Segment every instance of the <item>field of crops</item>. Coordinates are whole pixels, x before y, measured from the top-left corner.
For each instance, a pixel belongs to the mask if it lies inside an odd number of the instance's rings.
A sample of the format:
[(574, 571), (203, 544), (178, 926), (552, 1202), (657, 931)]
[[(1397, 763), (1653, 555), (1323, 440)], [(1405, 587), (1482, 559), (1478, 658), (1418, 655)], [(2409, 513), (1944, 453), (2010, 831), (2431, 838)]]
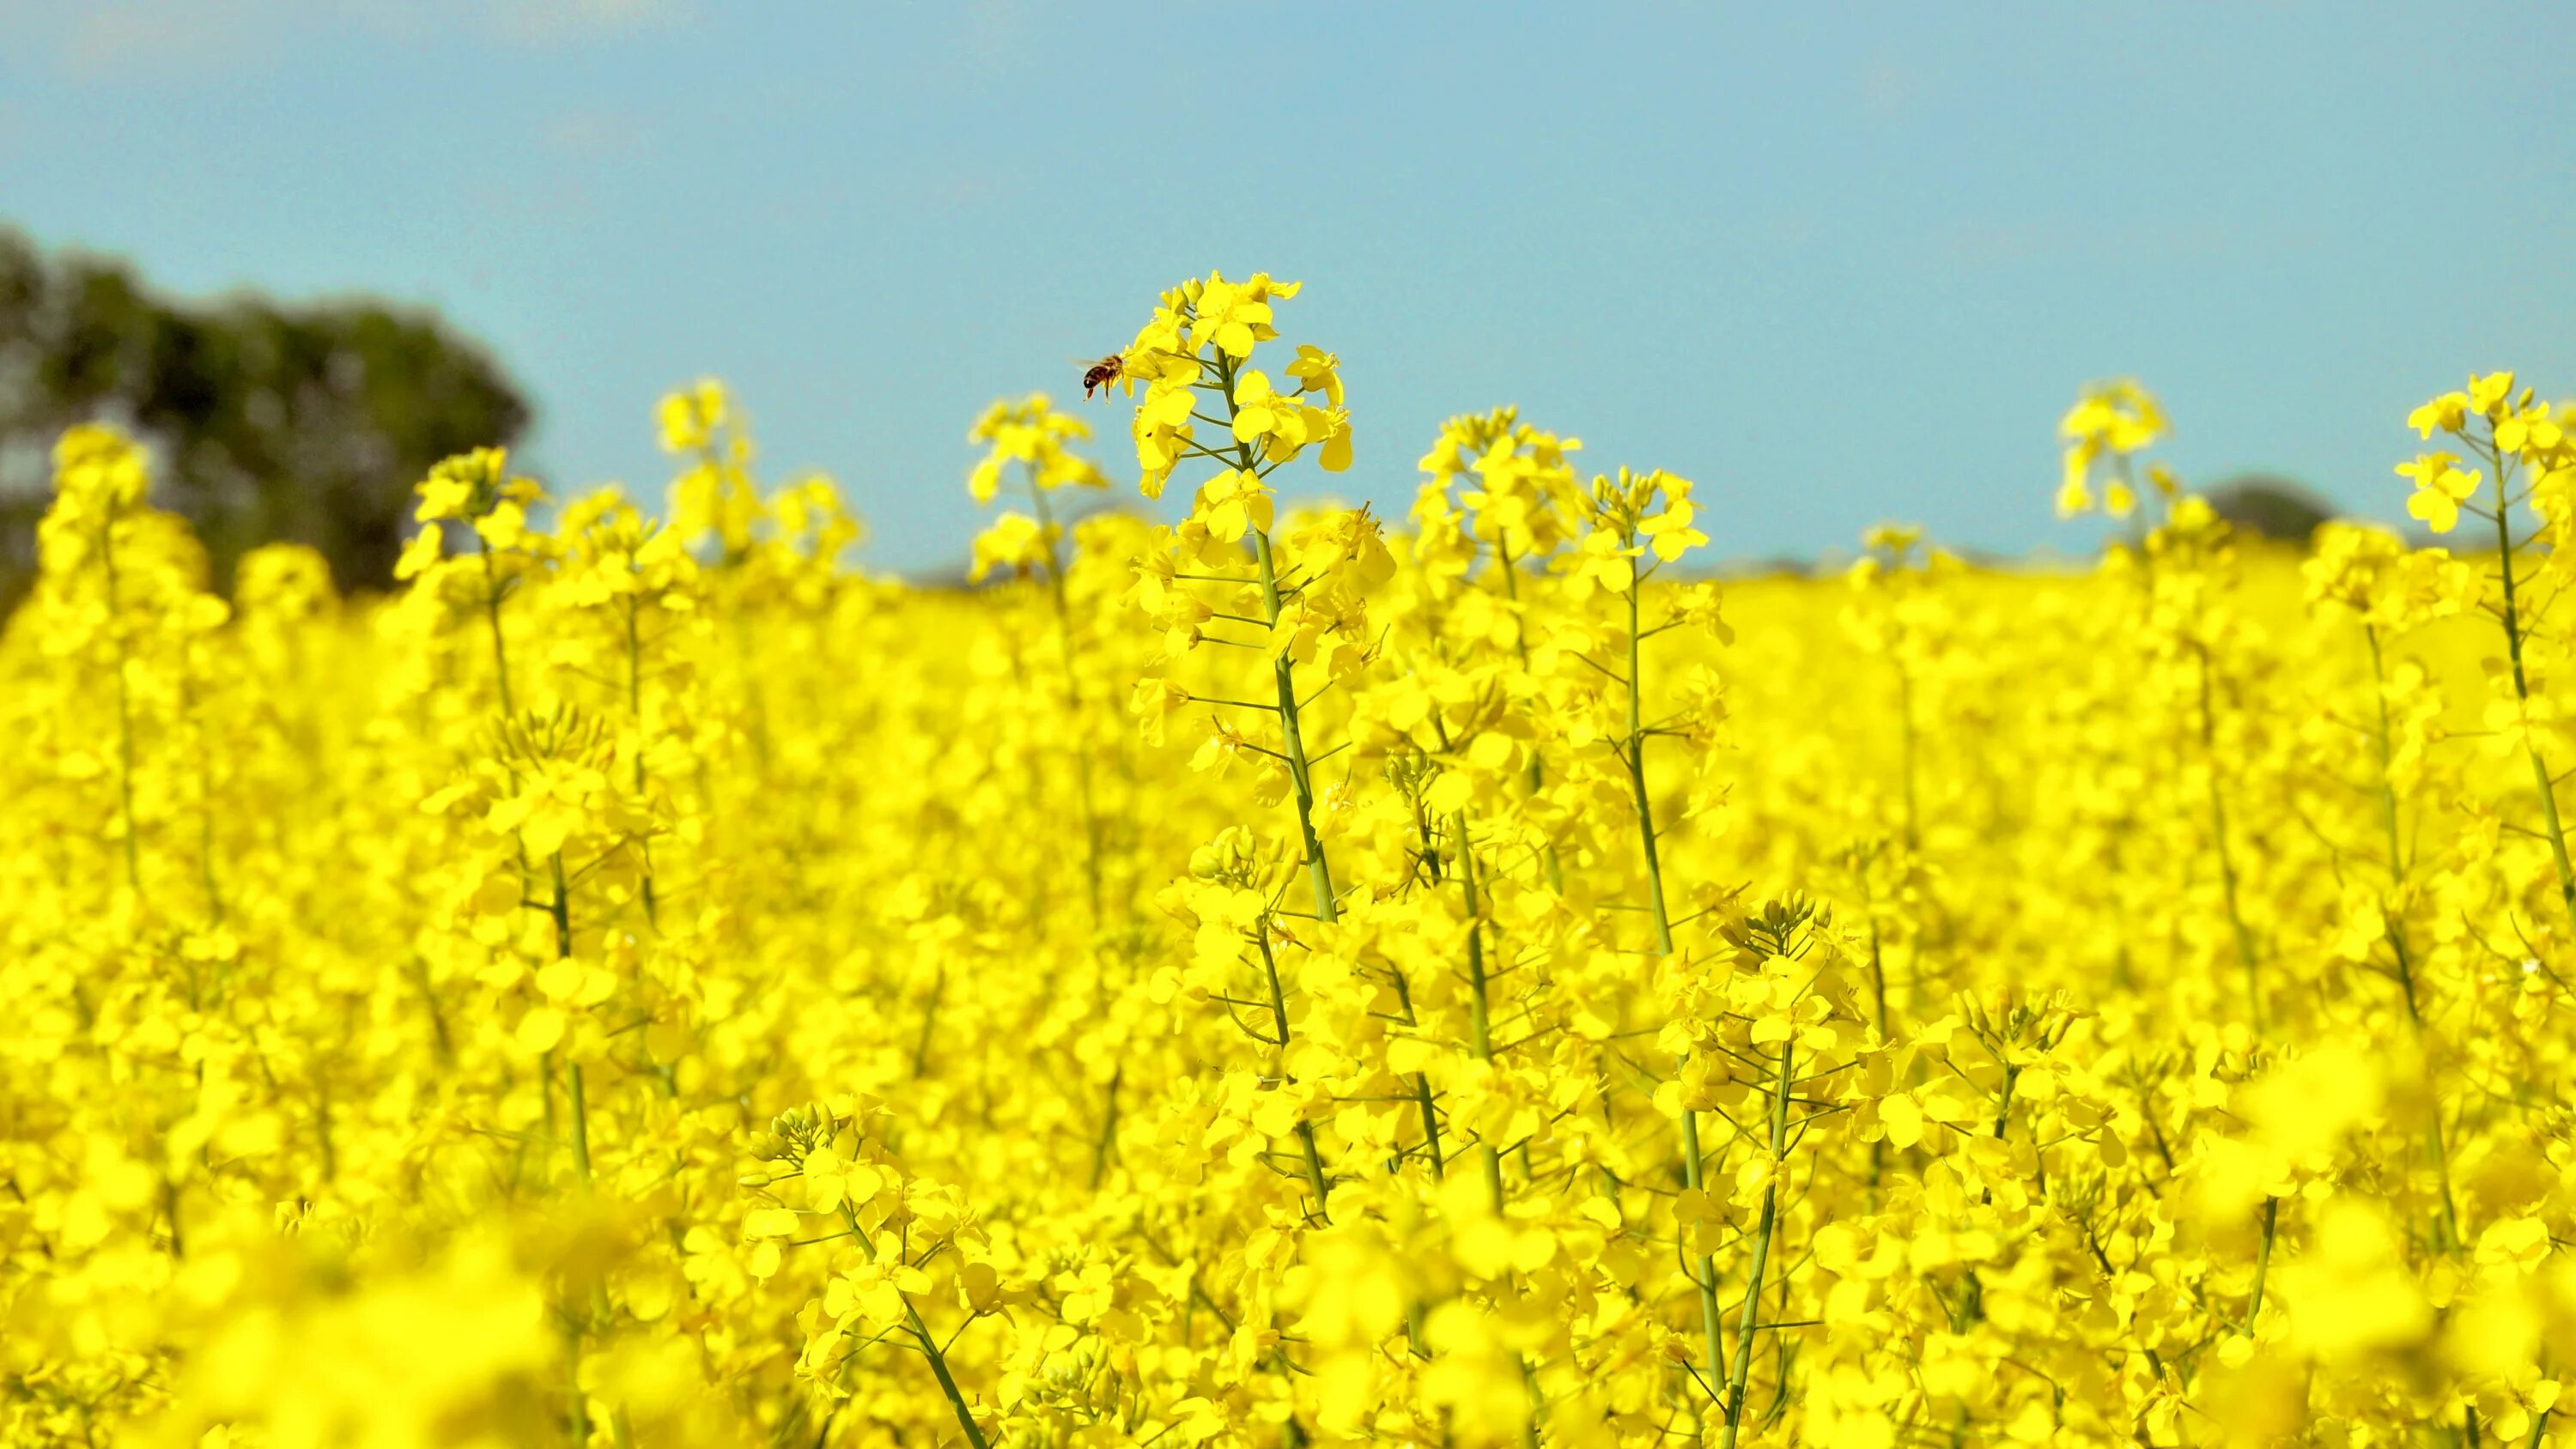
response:
[[(2124, 516), (2129, 539), (2084, 573), (1981, 571), (1888, 526), (1845, 578), (1706, 581), (1727, 520), (1677, 476), (1612, 470), (1507, 408), (1442, 430), (1409, 517), (1298, 507), (1354, 460), (1337, 360), (1297, 336), (1288, 284), (1208, 278), (1166, 295), (1093, 404), (997, 403), (969, 487), (997, 511), (968, 590), (912, 588), (844, 565), (857, 525), (823, 480), (757, 482), (738, 408), (711, 382), (664, 399), (656, 422), (680, 472), (667, 501), (545, 492), (490, 452), (428, 477), (397, 597), (341, 601), (311, 553), (262, 549), (220, 598), (184, 525), (149, 506), (146, 460), (104, 428), (63, 438), (39, 586), (0, 642), (0, 1443), (252, 1446), (643, 1445), (2544, 1445), (2576, 1338), (2576, 1117), (2569, 1112), (2576, 896), (2555, 789), (2572, 767), (2566, 591), (2576, 458), (2554, 409), (2497, 374), (2420, 410), (2411, 510), (2457, 552), (2335, 524), (2305, 554), (2241, 539), (2152, 457), (2164, 420), (2134, 384), (2088, 388), (2066, 420), (2061, 509)], [(1135, 436), (1104, 459), (1079, 417)], [(1131, 467), (1148, 502), (1102, 508)]]

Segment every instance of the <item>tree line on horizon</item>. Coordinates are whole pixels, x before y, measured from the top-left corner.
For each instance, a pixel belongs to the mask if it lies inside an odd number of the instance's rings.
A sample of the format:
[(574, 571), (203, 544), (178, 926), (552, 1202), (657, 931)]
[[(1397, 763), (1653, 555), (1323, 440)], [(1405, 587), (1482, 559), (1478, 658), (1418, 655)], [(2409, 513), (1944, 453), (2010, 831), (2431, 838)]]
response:
[[(227, 590), (238, 557), (263, 543), (294, 540), (318, 549), (342, 590), (386, 589), (409, 528), (413, 485), (440, 459), (475, 447), (516, 444), (534, 419), (525, 391), (490, 352), (429, 309), (362, 296), (287, 303), (248, 291), (198, 301), (161, 295), (122, 260), (71, 250), (49, 252), (0, 223), (0, 615), (23, 593), (35, 571), (35, 525), (49, 497), (52, 443), (70, 425), (108, 421), (134, 432), (155, 453), (155, 501), (187, 518), (207, 548), (214, 585)], [(2333, 509), (2313, 492), (2287, 477), (2254, 473), (2217, 485), (2206, 496), (2239, 529), (2302, 544)], [(1803, 562), (1775, 558), (1758, 567), (1804, 569)]]
[(51, 252), (0, 224), (0, 609), (15, 601), (33, 578), (36, 523), (49, 499), (52, 444), (65, 428), (86, 421), (114, 422), (144, 440), (154, 453), (155, 501), (187, 518), (206, 545), (215, 585), (226, 589), (238, 557), (262, 543), (294, 540), (318, 549), (343, 590), (388, 587), (410, 520), (413, 486), (442, 456), (523, 437), (534, 415), (524, 392), (496, 358), (430, 310), (363, 296), (287, 302), (243, 291), (201, 301), (163, 296), (121, 260), (67, 250)]

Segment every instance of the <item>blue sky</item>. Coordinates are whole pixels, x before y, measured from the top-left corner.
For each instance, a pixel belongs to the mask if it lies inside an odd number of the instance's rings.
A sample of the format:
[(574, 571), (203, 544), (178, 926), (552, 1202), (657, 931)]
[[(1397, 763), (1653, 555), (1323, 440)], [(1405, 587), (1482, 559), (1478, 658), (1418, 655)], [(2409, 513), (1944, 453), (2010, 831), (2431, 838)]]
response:
[[(1419, 5), (805, 4), (769, 0), (0, 0), (0, 216), (53, 243), (120, 253), (176, 291), (371, 292), (435, 305), (496, 348), (542, 408), (534, 458), (559, 486), (617, 478), (655, 491), (667, 472), (648, 429), (657, 392), (704, 371), (730, 379), (752, 410), (768, 471), (829, 470), (873, 525), (872, 563), (925, 571), (962, 560), (977, 516), (963, 489), (967, 422), (993, 396), (1039, 388), (1078, 398), (1076, 359), (1123, 344), (1162, 287), (1211, 267), (1304, 279), (1284, 330), (1342, 354), (1361, 453), (1338, 490), (1400, 511), (1438, 419), (1503, 402), (1584, 441), (1591, 466), (1660, 465), (1698, 480), (1722, 554), (1821, 553), (1882, 518), (1924, 522), (1942, 539), (2005, 551), (2090, 541), (2050, 515), (2055, 419), (2084, 379), (2134, 373), (2162, 393), (2178, 427), (2166, 455), (2190, 477), (2280, 469), (2363, 512), (2400, 517), (2405, 409), (2472, 370), (2512, 365), (2548, 390), (2576, 394), (2576, 96), (2564, 76), (2565, 10), (2542, 4)], [(1122, 412), (1096, 408), (1103, 458), (1132, 478)]]

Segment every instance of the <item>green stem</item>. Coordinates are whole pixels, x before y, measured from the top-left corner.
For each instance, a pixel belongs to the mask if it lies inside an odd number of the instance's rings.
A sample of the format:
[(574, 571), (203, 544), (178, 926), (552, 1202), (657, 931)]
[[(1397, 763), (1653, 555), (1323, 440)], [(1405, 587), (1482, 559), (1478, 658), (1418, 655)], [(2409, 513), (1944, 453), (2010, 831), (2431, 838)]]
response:
[[(1469, 815), (1463, 810), (1455, 817), (1459, 882), (1468, 925), (1468, 957), (1470, 981), (1471, 1046), (1477, 1060), (1490, 1066), (1493, 1058), (1490, 1023), (1490, 990), (1483, 948), (1478, 887)], [(1537, 1449), (1538, 1423), (1546, 1404), (1535, 1373), (1525, 1356), (1515, 1349), (1513, 1356), (1520, 1369), (1532, 1410), (1522, 1426), (1522, 1440), (1527, 1449)], [(1481, 1161), (1491, 1207), (1498, 1217), (1505, 1213), (1506, 1201), (1499, 1149), (1490, 1140), (1480, 1143)]]
[(434, 1060), (443, 1068), (452, 1066), (454, 1062), (453, 1040), (434, 984), (429, 978), (424, 960), (416, 954), (409, 958), (409, 970), (423, 998), (433, 1031)]
[(2502, 626), (2507, 639), (2511, 676), (2525, 720), (2524, 740), (2543, 814), (2564, 907), (2576, 922), (2576, 865), (2572, 867), (2550, 774), (2528, 729), (2529, 689), (2524, 660), (2524, 638), (2520, 623), (2506, 471), (2508, 466), (2502, 450), (2491, 445), (2486, 450), (2496, 478), (2496, 517), (2503, 598)]
[(587, 1123), (584, 1068), (579, 1062), (572, 1062), (568, 1068), (568, 1092), (572, 1121), (572, 1145), (578, 1181), (586, 1188), (592, 1183), (592, 1171)]
[(194, 737), (197, 772), (200, 875), (208, 930), (221, 926), (226, 914), (215, 863), (214, 796), (214, 776), (206, 722), (201, 714), (187, 663), (183, 660), (181, 707)]
[(2388, 705), (2384, 657), (2377, 627), (2365, 621), (2363, 628), (2372, 666), (2377, 725), (2376, 742), (2379, 765), (2379, 797), (2389, 854), (2388, 865), (2392, 886), (2403, 886), (2404, 860), (2402, 851), (2398, 804), (2392, 778), (2393, 763), (2392, 726)]
[[(1432, 1166), (1435, 1180), (1445, 1180), (1446, 1166), (1440, 1131), (1437, 1104), (1426, 1072), (1417, 1072), (1413, 1079), (1413, 1088), (1423, 1130), (1425, 1148)], [(1416, 836), (1422, 843), (1423, 860), (1434, 882), (1442, 877), (1441, 861), (1434, 843), (1432, 828), (1423, 802), (1418, 795), (1411, 800)], [(1413, 1018), (1414, 1008), (1409, 986), (1400, 968), (1393, 977), (1404, 1017), (1409, 1023)]]
[(1899, 684), (1904, 804), (1904, 838), (1909, 855), (1920, 850), (1920, 825), (1917, 774), (1918, 745), (1914, 711), (1912, 673), (1900, 663), (1897, 670)]
[[(989, 1442), (970, 1411), (937, 1339), (929, 1330), (909, 1296), (898, 1287), (896, 1294), (904, 1309), (907, 1329), (924, 1355), (960, 1426), (975, 1449), (989, 1449)], [(846, 1202), (839, 1209), (852, 1236), (868, 1260), (874, 1262), (878, 1255), (871, 1238), (860, 1225), (852, 1208)]]
[(1793, 1090), (1793, 1042), (1782, 1042), (1776, 1084), (1773, 1094), (1770, 1145), (1772, 1176), (1764, 1188), (1747, 1288), (1739, 1317), (1734, 1363), (1728, 1382), (1720, 1449), (1733, 1449), (1738, 1437), (1751, 1365), (1753, 1337), (1777, 1221), (1777, 1177), (1787, 1154), (1789, 1105)]
[[(548, 910), (554, 927), (559, 959), (571, 955), (566, 881), (562, 870), (560, 852), (552, 855), (553, 896)], [(550, 1047), (540, 1058), (540, 1085), (546, 1135), (549, 1172), (553, 1147), (561, 1141), (554, 1090), (556, 1051)]]
[(2279, 1197), (2267, 1197), (2264, 1205), (2263, 1234), (2243, 1327), (2244, 1334), (2252, 1336), (2263, 1302), (2269, 1262), (2276, 1238)]
[(2238, 881), (2229, 839), (2228, 816), (2219, 782), (2220, 763), (2216, 743), (2211, 657), (2205, 644), (2194, 647), (2199, 667), (2199, 698), (2201, 714), (2201, 736), (2208, 773), (2207, 790), (2216, 853), (2220, 867), (2225, 907), (2243, 974), (2250, 1021), (2260, 1031), (2264, 1020), (2255, 948), (2240, 911)]
[[(1328, 923), (1338, 919), (1338, 904), (1328, 861), (1314, 823), (1314, 794), (1291, 658), (1283, 651), (1274, 658), (1273, 671), (1284, 746), (1317, 916)], [(1260, 589), (1267, 619), (1274, 628), (1282, 610), (1276, 585), (1271, 541), (1266, 530), (1253, 531)]]
[(182, 1259), (186, 1257), (185, 1238), (181, 1208), (181, 1186), (175, 1177), (165, 1174), (162, 1183), (162, 1205), (168, 1220), (172, 1258)]
[(1631, 577), (1627, 594), (1627, 682), (1625, 751), (1640, 833), (1657, 954), (1671, 954), (1673, 944), (1660, 865), (1658, 844), (1643, 756), (1645, 736), (1642, 719), (1640, 662), (1641, 656), (1640, 601), (1642, 577), (1634, 558), (1630, 560)]
[[(1461, 895), (1468, 926), (1467, 946), (1470, 987), (1471, 1048), (1476, 1059), (1489, 1065), (1492, 1060), (1489, 987), (1478, 915), (1479, 905), (1468, 813), (1461, 811), (1455, 818)], [(1489, 1141), (1481, 1144), (1481, 1158), (1491, 1204), (1497, 1215), (1504, 1211), (1505, 1201), (1498, 1148)]]
[[(1309, 760), (1304, 741), (1292, 658), (1282, 650), (1273, 654), (1273, 675), (1283, 743), (1317, 918), (1326, 923), (1338, 921), (1338, 904), (1327, 858), (1314, 822), (1314, 797)], [(1282, 611), (1270, 535), (1266, 528), (1251, 529), (1265, 621), (1274, 631)], [(1257, 933), (1273, 1007), (1282, 1089), (1287, 1085), (1285, 1058), (1290, 1035), (1282, 991), (1265, 924)], [(1311, 1122), (1300, 1120), (1296, 1129), (1318, 1216), (1328, 1221), (1329, 1178), (1324, 1169)], [(1220, 353), (1217, 368), (1230, 422), (1238, 414), (1234, 361)], [(1249, 444), (1237, 443), (1237, 464), (1244, 474), (1257, 474), (1257, 460)]]
[(323, 1178), (325, 1182), (335, 1181), (337, 1176), (337, 1158), (333, 1127), (332, 1107), (327, 1076), (317, 1072), (315, 1088), (317, 1141), (320, 1151)]
[[(578, 1181), (586, 1188), (591, 1184), (592, 1176), (583, 1067), (578, 1061), (568, 1064), (567, 1081), (572, 1133), (572, 1148)], [(554, 925), (559, 959), (569, 959), (573, 953), (569, 920), (568, 888), (560, 850), (550, 856), (552, 887), (550, 914)]]
[(568, 888), (560, 851), (556, 851), (550, 858), (552, 893), (549, 905), (549, 915), (554, 927), (558, 959), (570, 958), (573, 953), (569, 920)]
[[(1314, 794), (1291, 658), (1284, 652), (1276, 652), (1272, 665), (1284, 746), (1317, 916), (1327, 923), (1338, 920), (1338, 908), (1329, 865), (1313, 820)], [(1274, 631), (1282, 612), (1269, 531), (1261, 528), (1251, 529), (1258, 575), (1258, 585), (1266, 622)], [(1221, 356), (1218, 367), (1230, 422), (1238, 411), (1235, 400), (1236, 375), (1232, 361)], [(1249, 444), (1237, 443), (1239, 469), (1246, 474), (1257, 473), (1257, 460)]]
[(1327, 1199), (1329, 1191), (1329, 1179), (1321, 1161), (1317, 1139), (1311, 1122), (1300, 1119), (1295, 1128), (1300, 1143), (1302, 1159), (1317, 1203), (1317, 1215), (1328, 1222)]
[(540, 1056), (540, 1086), (547, 1159), (550, 1163), (552, 1150), (561, 1140), (554, 1084), (555, 1080), (556, 1050), (550, 1048)]
[[(1640, 604), (1641, 573), (1632, 557), (1627, 602), (1627, 673), (1626, 758), (1648, 882), (1656, 955), (1671, 955), (1673, 944), (1660, 867), (1656, 828), (1643, 762), (1643, 749)], [(1705, 1376), (1713, 1392), (1724, 1376), (1723, 1313), (1717, 1295), (1717, 1277), (1712, 1255), (1701, 1255), (1695, 1276), (1701, 1301)], [(1695, 1110), (1685, 1104), (1680, 1112), (1685, 1186), (1704, 1191), (1703, 1149)]]
[(1875, 1026), (1882, 1043), (1891, 1041), (1887, 994), (1887, 983), (1882, 922), (1876, 908), (1873, 882), (1869, 874), (1869, 859), (1859, 862), (1856, 874), (1863, 893), (1870, 926), (1870, 952), (1869, 965)]
[[(1708, 1392), (1718, 1392), (1718, 1385), (1726, 1381), (1726, 1310), (1718, 1306), (1718, 1260), (1702, 1252), (1690, 1275), (1700, 1291), (1700, 1370), (1708, 1379)], [(1700, 1165), (1700, 1114), (1682, 1106), (1682, 1183), (1698, 1192), (1708, 1192), (1708, 1182)]]
[(1426, 1073), (1417, 1073), (1414, 1079), (1416, 1097), (1424, 1129), (1426, 1146), (1436, 1179), (1445, 1179), (1445, 1163), (1439, 1131), (1437, 1110)]
[(1103, 924), (1102, 836), (1096, 805), (1092, 760), (1080, 723), (1082, 704), (1076, 665), (1076, 644), (1065, 569), (1059, 557), (1055, 524), (1046, 489), (1037, 482), (1035, 465), (1027, 465), (1028, 483), (1045, 544), (1043, 563), (1055, 615), (1057, 638), (1064, 675), (1068, 723), (1075, 726), (1073, 741), (1085, 845), (1084, 862), (1088, 903), (1095, 930)]
[(988, 1449), (988, 1441), (971, 1414), (943, 1353), (907, 1295), (903, 1300), (909, 1328), (929, 1361), (934, 1374), (960, 1425), (976, 1449)]
[[(1865, 907), (1870, 911), (1870, 971), (1875, 1019), (1880, 1043), (1887, 1043), (1889, 1039), (1882, 927), (1875, 910), (1874, 898), (1870, 898), (1866, 864), (1860, 871), (1865, 895)], [(1883, 1135), (1871, 1141), (1867, 1185), (1871, 1210), (1877, 1210), (1885, 1165), (1886, 1145)]]
[[(1274, 1019), (1275, 1036), (1271, 1044), (1278, 1053), (1279, 1064), (1277, 1074), (1280, 1091), (1287, 1088), (1285, 1057), (1290, 1037), (1290, 1027), (1284, 1004), (1284, 992), (1270, 943), (1266, 919), (1257, 930), (1256, 938), (1264, 969), (1270, 1005)], [(1301, 1119), (1296, 1126), (1309, 1183), (1315, 1199), (1317, 1215), (1328, 1222), (1329, 1179), (1322, 1165), (1311, 1123)]]
[(568, 1406), (568, 1437), (575, 1449), (582, 1449), (589, 1444), (591, 1427), (586, 1394), (580, 1383), (583, 1331), (567, 1311), (562, 1318), (562, 1333), (566, 1366)]
[(502, 589), (494, 553), (489, 543), (477, 530), (476, 535), (486, 579), (485, 599), (487, 623), (495, 660), (497, 688), (504, 716), (516, 714), (511, 687), (505, 640), (501, 619)]
[[(640, 632), (639, 617), (642, 605), (640, 599), (630, 595), (627, 601), (625, 624), (628, 704), (636, 732), (636, 752), (632, 770), (633, 786), (640, 805), (647, 789), (645, 721), (641, 706)], [(658, 904), (648, 837), (637, 840), (642, 869), (641, 890), (649, 924), (658, 928)]]
[(1123, 1075), (1123, 1063), (1115, 1067), (1106, 1091), (1102, 1127), (1094, 1143), (1089, 1181), (1090, 1190), (1097, 1191), (1106, 1171), (1106, 1167), (1114, 1151), (1119, 1111), (1119, 1096)]
[(917, 1034), (911, 1061), (911, 1074), (916, 1080), (925, 1074), (927, 1058), (944, 995), (946, 973), (943, 965), (935, 975), (933, 986), (926, 1000), (922, 1021)]
[[(1530, 665), (1526, 621), (1518, 616), (1517, 564), (1504, 540), (1499, 535), (1495, 543), (1506, 597), (1516, 606), (1514, 636), (1515, 655), (1525, 673)], [(1554, 838), (1542, 838), (1541, 859), (1544, 875), (1551, 890), (1562, 895), (1563, 887), (1561, 860)], [(1539, 750), (1533, 745), (1529, 752), (1525, 775), (1527, 795), (1535, 800), (1543, 791), (1546, 777), (1544, 763)]]
[[(2428, 1049), (2413, 965), (2403, 921), (2402, 903), (2405, 875), (2397, 800), (2391, 776), (2393, 753), (2382, 648), (2376, 626), (2365, 622), (2364, 631), (2371, 659), (2377, 715), (2376, 741), (2379, 761), (2380, 798), (2386, 835), (2392, 897), (2386, 917), (2387, 936), (2393, 951), (2403, 1000), (2420, 1052)], [(2429, 1116), (2428, 1136), (2439, 1180), (2444, 1246), (2457, 1246), (2460, 1242), (2439, 1100), (2437, 1092)]]

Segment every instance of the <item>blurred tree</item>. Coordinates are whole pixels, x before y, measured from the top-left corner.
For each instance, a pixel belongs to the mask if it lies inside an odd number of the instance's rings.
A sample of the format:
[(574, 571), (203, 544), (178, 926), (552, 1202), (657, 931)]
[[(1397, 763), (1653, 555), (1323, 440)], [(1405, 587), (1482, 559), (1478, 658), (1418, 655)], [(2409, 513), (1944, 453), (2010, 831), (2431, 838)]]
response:
[(2305, 547), (2318, 526), (2336, 516), (2333, 506), (2315, 491), (2294, 480), (2278, 475), (2256, 473), (2236, 475), (2214, 485), (2204, 494), (2217, 513), (2244, 532)]
[(0, 603), (14, 598), (33, 566), (33, 524), (47, 500), (51, 441), (68, 425), (93, 418), (125, 425), (150, 442), (156, 455), (156, 500), (192, 519), (206, 542), (222, 587), (242, 551), (282, 538), (312, 544), (327, 557), (342, 588), (388, 586), (409, 514), (412, 486), (438, 458), (470, 447), (514, 442), (530, 422), (530, 406), (495, 361), (433, 316), (358, 298), (286, 306), (248, 295), (195, 304), (156, 297), (120, 262), (74, 255), (49, 258), (15, 232), (0, 228)]

